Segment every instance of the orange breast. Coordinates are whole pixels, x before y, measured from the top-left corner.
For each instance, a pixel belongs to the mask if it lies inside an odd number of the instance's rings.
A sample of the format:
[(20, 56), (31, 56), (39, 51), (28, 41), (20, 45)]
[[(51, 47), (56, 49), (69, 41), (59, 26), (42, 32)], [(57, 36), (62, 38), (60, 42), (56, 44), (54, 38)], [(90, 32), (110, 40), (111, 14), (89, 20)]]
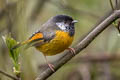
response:
[(73, 40), (73, 36), (69, 36), (68, 32), (60, 31), (56, 31), (56, 35), (55, 35), (54, 39), (51, 40), (51, 41), (44, 44), (38, 47), (36, 47), (37, 49), (43, 53), (43, 54), (48, 56), (57, 54), (63, 51), (70, 46)]

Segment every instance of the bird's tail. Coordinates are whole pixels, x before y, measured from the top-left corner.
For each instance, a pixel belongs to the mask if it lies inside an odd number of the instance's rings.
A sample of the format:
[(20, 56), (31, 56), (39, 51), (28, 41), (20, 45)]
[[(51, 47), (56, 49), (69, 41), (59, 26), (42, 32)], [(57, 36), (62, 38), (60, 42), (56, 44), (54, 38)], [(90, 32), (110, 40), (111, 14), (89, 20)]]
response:
[(33, 37), (27, 40), (20, 43), (19, 43), (12, 48), (13, 49), (19, 48), (20, 47), (26, 44), (25, 49), (26, 49), (36, 44), (41, 42), (42, 44), (42, 41), (45, 39), (40, 37), (39, 39), (37, 35), (37, 37), (35, 36), (33, 36)]
[(28, 40), (26, 41), (21, 42), (16, 45), (11, 48), (14, 49), (15, 49), (20, 47), (30, 42)]

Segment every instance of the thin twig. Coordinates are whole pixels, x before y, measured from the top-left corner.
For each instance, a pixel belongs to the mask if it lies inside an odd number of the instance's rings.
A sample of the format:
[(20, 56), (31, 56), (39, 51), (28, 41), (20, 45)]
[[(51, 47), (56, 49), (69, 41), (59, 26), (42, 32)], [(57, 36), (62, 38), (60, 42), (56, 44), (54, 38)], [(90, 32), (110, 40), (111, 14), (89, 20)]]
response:
[[(114, 21), (119, 18), (120, 14), (120, 10), (117, 10), (115, 11), (108, 17), (102, 22), (93, 30), (83, 39), (82, 40), (82, 41), (78, 43), (79, 44), (74, 47), (74, 48), (76, 52), (76, 54), (77, 54), (88, 46), (100, 33), (104, 30)], [(73, 54), (68, 54), (71, 52), (67, 51), (63, 53), (65, 53), (65, 55), (63, 56), (58, 60), (54, 63), (55, 71), (56, 71), (75, 56), (71, 55)], [(38, 76), (35, 80), (44, 80), (51, 76), (51, 75), (56, 72), (51, 71), (48, 67), (46, 70), (39, 75)]]
[(116, 8), (118, 11), (118, 0), (115, 0)]
[(112, 0), (109, 0), (112, 10), (114, 11), (114, 9), (113, 5)]
[[(112, 1), (113, 0), (109, 0), (112, 10), (113, 11), (118, 10), (118, 2), (119, 1), (115, 0), (115, 4), (116, 4), (114, 9)], [(120, 32), (118, 28), (118, 24), (115, 20), (113, 23), (113, 27), (114, 25), (118, 30)]]
[(19, 80), (17, 78), (1, 70), (0, 69), (0, 73), (14, 80)]

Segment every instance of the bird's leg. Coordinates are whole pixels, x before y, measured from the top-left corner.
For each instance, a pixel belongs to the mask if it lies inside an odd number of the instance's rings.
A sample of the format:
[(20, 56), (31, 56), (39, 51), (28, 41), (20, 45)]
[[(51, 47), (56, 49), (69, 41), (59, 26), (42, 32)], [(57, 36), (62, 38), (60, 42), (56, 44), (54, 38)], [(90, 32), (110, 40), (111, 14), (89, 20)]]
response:
[(66, 49), (70, 50), (70, 52), (74, 55), (76, 55), (76, 52), (74, 48), (68, 48)]
[(46, 61), (50, 69), (54, 72), (55, 72), (54, 67), (54, 65), (49, 63), (46, 56), (44, 55)]

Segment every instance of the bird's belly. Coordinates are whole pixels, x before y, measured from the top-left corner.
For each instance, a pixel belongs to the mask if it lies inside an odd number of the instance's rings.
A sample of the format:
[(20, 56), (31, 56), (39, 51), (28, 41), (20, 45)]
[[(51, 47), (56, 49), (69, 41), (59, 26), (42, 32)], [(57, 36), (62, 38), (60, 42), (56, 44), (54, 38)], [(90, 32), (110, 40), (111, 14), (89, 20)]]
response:
[(55, 38), (50, 41), (40, 46), (36, 47), (39, 51), (41, 51), (44, 55), (48, 56), (57, 54), (63, 51), (71, 45), (71, 44), (73, 40), (73, 35), (72, 37), (70, 36), (69, 36), (68, 32), (57, 31), (56, 34), (56, 36), (54, 37)]

